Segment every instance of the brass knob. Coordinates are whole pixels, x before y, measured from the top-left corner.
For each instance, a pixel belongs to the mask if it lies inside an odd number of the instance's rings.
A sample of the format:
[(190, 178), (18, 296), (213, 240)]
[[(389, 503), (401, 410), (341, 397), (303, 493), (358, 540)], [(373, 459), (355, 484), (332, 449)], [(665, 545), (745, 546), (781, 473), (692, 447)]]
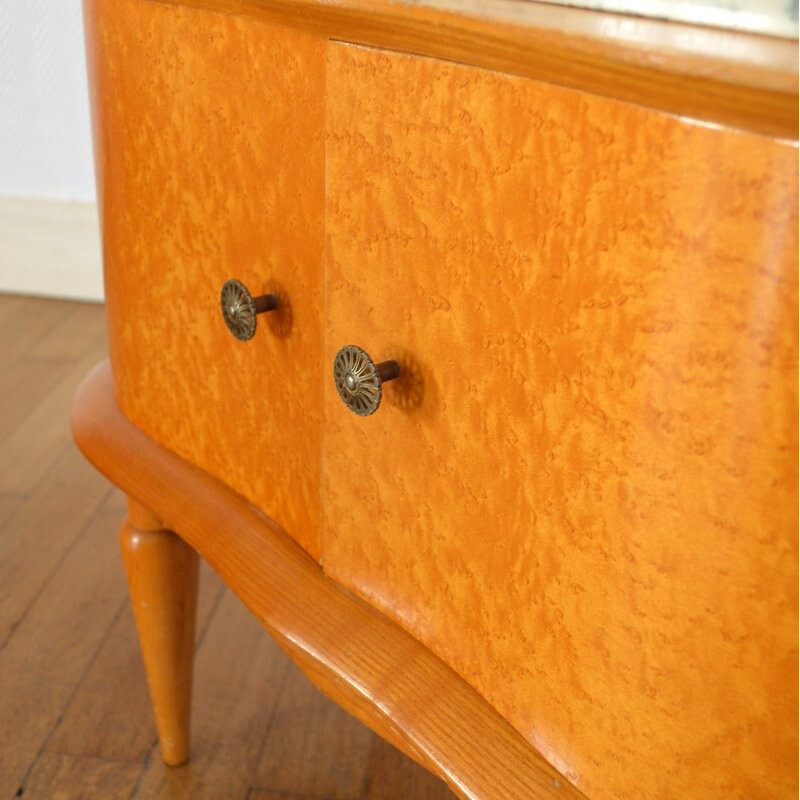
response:
[(256, 318), (258, 314), (277, 309), (278, 305), (278, 296), (274, 294), (269, 294), (253, 297), (245, 286), (239, 280), (231, 279), (223, 284), (220, 295), (220, 300), (224, 321), (230, 332), (239, 340), (246, 341), (252, 338), (256, 329)]
[(375, 364), (369, 355), (359, 347), (350, 344), (340, 349), (335, 356), (333, 368), (335, 384), (341, 398), (349, 409), (360, 416), (368, 416), (374, 413), (380, 405), (382, 394), (382, 383), (397, 378), (401, 372), (397, 361), (389, 360)]

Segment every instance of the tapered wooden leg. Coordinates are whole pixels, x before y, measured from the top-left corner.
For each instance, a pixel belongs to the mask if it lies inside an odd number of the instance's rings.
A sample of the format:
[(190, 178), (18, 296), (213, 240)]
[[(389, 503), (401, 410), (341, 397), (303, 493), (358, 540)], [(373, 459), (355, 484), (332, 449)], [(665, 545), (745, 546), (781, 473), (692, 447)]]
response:
[(164, 529), (157, 518), (137, 503), (129, 501), (128, 518), (121, 527), (120, 540), (126, 574), (151, 696), (163, 759), (166, 764), (176, 766), (187, 760), (189, 751), (189, 729), (198, 571), (197, 553), (172, 531)]

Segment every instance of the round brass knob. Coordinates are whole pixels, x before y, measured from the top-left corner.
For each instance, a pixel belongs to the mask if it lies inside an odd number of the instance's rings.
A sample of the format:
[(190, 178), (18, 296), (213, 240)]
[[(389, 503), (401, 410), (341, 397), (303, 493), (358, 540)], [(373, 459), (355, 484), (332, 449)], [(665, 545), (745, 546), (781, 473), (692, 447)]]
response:
[(239, 280), (231, 279), (223, 284), (220, 295), (220, 300), (224, 321), (230, 332), (239, 340), (246, 341), (252, 338), (256, 329), (256, 318), (258, 314), (276, 309), (278, 305), (278, 296), (274, 294), (269, 294), (253, 297), (245, 286)]
[(375, 364), (369, 355), (359, 347), (350, 344), (340, 349), (335, 356), (333, 368), (335, 384), (341, 398), (349, 409), (360, 416), (368, 416), (374, 413), (380, 405), (382, 394), (382, 383), (399, 377), (400, 367), (396, 361), (390, 360)]

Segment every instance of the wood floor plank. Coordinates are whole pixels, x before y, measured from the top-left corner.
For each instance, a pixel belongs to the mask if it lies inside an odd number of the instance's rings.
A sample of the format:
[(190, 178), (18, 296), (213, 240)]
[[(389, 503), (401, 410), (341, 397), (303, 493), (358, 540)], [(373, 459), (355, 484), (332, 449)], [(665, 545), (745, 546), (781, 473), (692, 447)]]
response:
[[(99, 757), (119, 761), (144, 761), (153, 747), (156, 735), (147, 686), (131, 605), (126, 601), (124, 611), (117, 617), (55, 731), (47, 743), (47, 751)], [(201, 640), (206, 630), (210, 617), (223, 589), (222, 583), (210, 567), (201, 561), (197, 619), (197, 640)]]
[(8, 301), (5, 308), (10, 308), (5, 315), (0, 315), (0, 370), (5, 370), (8, 366), (34, 346), (69, 313), (70, 302), (37, 298), (25, 297)]
[(56, 387), (40, 399), (23, 421), (0, 442), (0, 492), (13, 493), (27, 493), (32, 491), (50, 467), (53, 453), (58, 452), (69, 437), (69, 410), (75, 390), (92, 366), (105, 356), (105, 339), (99, 339), (80, 360), (74, 362)]
[[(109, 483), (89, 465), (71, 443), (65, 442), (53, 466), (51, 457), (48, 472), (36, 492), (26, 497), (0, 527), (0, 655), (7, 640), (62, 558), (76, 540), (82, 530), (110, 489)], [(106, 533), (108, 545), (116, 554), (116, 532), (120, 521), (118, 517)], [(0, 461), (7, 457), (0, 444)]]
[(366, 778), (370, 754), (375, 734), (319, 692), (293, 665), (278, 703), (256, 775), (255, 786), (291, 794), (321, 796), (335, 800), (348, 800), (359, 797)]
[(25, 357), (20, 357), (8, 366), (3, 372), (3, 389), (0, 393), (0, 442), (7, 438), (24, 420), (38, 404), (45, 397), (69, 374), (70, 364), (65, 362), (53, 362), (45, 363)]
[(208, 620), (196, 657), (192, 763), (176, 770), (164, 767), (154, 746), (155, 730), (115, 535), (125, 512), (125, 496), (94, 471), (71, 444), (67, 420), (73, 385), (104, 352), (102, 307), (0, 295), (0, 365), (6, 364), (0, 398), (0, 798), (12, 798), (23, 779), (25, 800), (127, 800), (135, 790), (135, 800), (245, 800), (444, 800), (452, 795), (436, 793), (435, 781), (324, 698), (306, 680), (207, 566), (202, 565), (197, 637)]
[(0, 531), (2, 531), (3, 524), (16, 510), (23, 501), (25, 496), (13, 494), (0, 494)]
[(74, 547), (60, 565), (0, 655), (0, 743), (0, 797), (13, 797), (68, 702), (110, 625), (125, 596), (123, 572), (115, 539), (109, 532), (115, 530), (119, 521), (116, 514), (99, 513), (94, 516)]
[(443, 781), (430, 773), (382, 739), (377, 739), (371, 754), (367, 781), (362, 800), (403, 800), (403, 798), (414, 798), (414, 800), (458, 800)]
[(191, 759), (188, 764), (177, 768), (166, 767), (154, 751), (134, 800), (164, 800), (175, 797), (197, 800), (242, 800), (254, 783), (252, 779), (273, 709), (288, 667), (288, 658), (232, 593), (226, 590), (196, 656)]
[(0, 293), (0, 325), (2, 325), (3, 321), (18, 308), (23, 304), (25, 298), (23, 296), (12, 294)]
[(27, 800), (128, 800), (136, 785), (144, 765), (45, 752), (39, 757), (25, 782), (23, 796)]
[(105, 332), (106, 326), (105, 308), (102, 304), (74, 301), (67, 304), (67, 312), (54, 327), (29, 349), (25, 355), (30, 359), (42, 359), (64, 361), (73, 361), (82, 357)]
[(127, 513), (127, 497), (123, 492), (109, 484), (112, 490), (106, 497), (101, 505), (101, 509), (105, 511), (116, 511), (120, 516), (121, 522)]

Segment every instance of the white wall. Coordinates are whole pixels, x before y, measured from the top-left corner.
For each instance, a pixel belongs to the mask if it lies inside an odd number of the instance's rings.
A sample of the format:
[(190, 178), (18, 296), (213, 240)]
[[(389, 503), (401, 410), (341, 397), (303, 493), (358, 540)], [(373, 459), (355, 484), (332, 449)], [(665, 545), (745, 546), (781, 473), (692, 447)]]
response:
[(95, 194), (80, 0), (0, 0), (0, 290), (63, 296), (99, 298), (102, 294), (94, 205)]

